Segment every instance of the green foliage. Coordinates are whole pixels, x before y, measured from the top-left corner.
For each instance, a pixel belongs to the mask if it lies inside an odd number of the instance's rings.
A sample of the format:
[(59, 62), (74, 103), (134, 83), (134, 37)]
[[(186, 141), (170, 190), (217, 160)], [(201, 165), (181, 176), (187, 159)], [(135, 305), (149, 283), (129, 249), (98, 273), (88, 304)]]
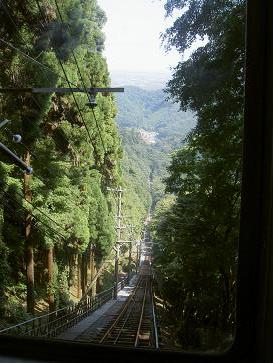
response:
[[(213, 2), (208, 0), (187, 2), (183, 1), (167, 0), (165, 7), (169, 15), (175, 9), (184, 9), (185, 11), (166, 32), (164, 37), (169, 47), (173, 46), (183, 53), (197, 37), (208, 37), (208, 43), (194, 52), (189, 60), (179, 63), (172, 78), (168, 84), (167, 90), (169, 97), (179, 103), (183, 110), (190, 108), (197, 114), (197, 126), (187, 137), (187, 144), (173, 153), (168, 176), (165, 181), (167, 191), (176, 197), (172, 202), (158, 205), (153, 226), (153, 236), (157, 244), (155, 250), (155, 265), (159, 275), (159, 285), (164, 298), (169, 304), (169, 316), (176, 315), (174, 336), (177, 342), (185, 348), (209, 349), (223, 346), (223, 337), (233, 332), (235, 321), (235, 291), (239, 229), (243, 106), (244, 32), (244, 1), (223, 1)], [(213, 331), (214, 341), (210, 342), (204, 337)]]
[[(91, 111), (86, 105), (87, 97), (85, 93), (75, 95), (79, 109), (71, 94), (57, 95), (53, 93), (49, 95), (24, 93), (20, 94), (6, 93), (0, 96), (0, 105), (1, 119), (7, 118), (13, 122), (1, 130), (1, 140), (26, 162), (29, 149), (31, 165), (35, 171), (29, 181), (23, 180), (23, 173), (6, 158), (0, 154), (0, 167), (2, 198), (0, 255), (1, 265), (8, 273), (7, 278), (1, 280), (1, 293), (6, 294), (11, 285), (18, 283), (25, 287), (25, 220), (31, 212), (31, 234), (29, 238), (34, 249), (35, 271), (35, 289), (38, 299), (44, 297), (43, 291), (47, 291), (48, 295), (54, 294), (57, 304), (63, 305), (69, 301), (68, 274), (70, 261), (73, 256), (86, 254), (93, 245), (98, 266), (110, 250), (115, 240), (115, 203), (108, 194), (107, 187), (115, 187), (121, 180), (120, 162), (122, 155), (119, 134), (113, 119), (117, 110), (112, 96), (97, 95), (97, 106), (94, 110), (96, 121)], [(57, 87), (82, 86), (82, 79), (87, 86), (105, 87), (110, 84), (106, 62), (101, 53), (104, 46), (104, 37), (102, 27), (107, 19), (95, 0), (66, 0), (59, 4), (62, 19), (59, 17), (55, 0), (36, 2), (26, 0), (22, 2), (7, 1), (0, 9), (0, 34), (4, 39), (45, 65), (44, 66), (25, 58), (23, 54), (3, 44), (0, 60), (1, 68), (0, 87)], [(54, 276), (50, 282), (46, 256), (50, 247), (54, 249)], [(23, 144), (16, 144), (11, 141), (14, 133), (22, 135)], [(71, 51), (74, 51), (81, 71), (80, 76)], [(19, 305), (25, 297), (20, 295), (17, 301)], [(69, 80), (68, 85), (62, 68), (64, 68)], [(26, 196), (30, 199), (32, 205), (23, 200)], [(30, 188), (31, 194), (27, 193), (26, 188)]]
[(153, 131), (158, 133), (157, 137), (163, 150), (168, 152), (175, 146), (181, 142), (185, 136), (192, 128), (195, 124), (195, 118), (193, 113), (189, 111), (184, 112), (180, 111), (178, 104), (174, 104), (166, 100), (166, 96), (162, 90), (144, 90), (140, 88), (131, 86), (127, 86), (125, 89), (125, 94), (117, 96), (118, 107), (117, 122), (121, 128), (129, 128), (140, 129), (142, 128), (148, 131)]
[[(165, 96), (162, 90), (146, 90), (136, 87), (125, 87), (125, 93), (117, 96), (118, 111), (117, 120), (122, 137), (123, 153), (122, 171), (124, 176), (125, 200), (125, 214), (135, 227), (138, 239), (140, 239), (144, 221), (150, 209), (153, 210), (155, 205), (164, 195), (164, 186), (162, 179), (167, 176), (166, 170), (169, 160), (168, 152), (175, 148), (176, 144), (185, 138), (186, 133), (195, 125), (195, 119), (191, 112), (179, 112), (178, 106), (166, 101)], [(148, 144), (141, 139), (139, 132), (140, 128), (157, 133), (155, 144)]]

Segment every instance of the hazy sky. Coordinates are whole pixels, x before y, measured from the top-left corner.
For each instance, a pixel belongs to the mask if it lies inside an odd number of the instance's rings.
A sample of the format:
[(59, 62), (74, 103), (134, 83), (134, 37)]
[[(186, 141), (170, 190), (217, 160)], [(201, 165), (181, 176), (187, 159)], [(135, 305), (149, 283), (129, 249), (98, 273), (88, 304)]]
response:
[(106, 37), (105, 49), (104, 54), (107, 59), (110, 71), (117, 70), (146, 71), (153, 71), (168, 72), (169, 68), (176, 65), (181, 57), (175, 50), (166, 54), (164, 49), (161, 45), (160, 34), (171, 24), (171, 20), (164, 19), (164, 1), (158, 0), (97, 0), (99, 5), (103, 8), (106, 13), (108, 19), (104, 30)]

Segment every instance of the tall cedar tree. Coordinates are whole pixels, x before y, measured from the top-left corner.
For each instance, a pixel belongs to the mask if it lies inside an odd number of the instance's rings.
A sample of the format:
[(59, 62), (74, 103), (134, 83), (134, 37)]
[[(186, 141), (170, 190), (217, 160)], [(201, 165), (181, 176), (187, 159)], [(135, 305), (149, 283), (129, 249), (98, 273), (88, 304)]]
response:
[[(92, 250), (95, 255), (91, 260), (99, 266), (103, 258), (108, 254), (115, 239), (114, 201), (106, 188), (118, 185), (120, 181), (120, 169), (119, 164), (122, 154), (118, 132), (113, 119), (116, 111), (112, 96), (98, 95), (95, 113), (99, 130), (91, 111), (86, 105), (87, 99), (86, 94), (76, 94), (79, 109), (71, 95), (36, 95), (24, 92), (16, 94), (6, 93), (1, 95), (1, 116), (12, 121), (7, 128), (0, 130), (2, 140), (13, 150), (33, 167), (35, 173), (30, 177), (24, 177), (21, 171), (1, 155), (0, 159), (1, 187), (0, 253), (1, 265), (6, 266), (7, 276), (1, 280), (1, 316), (22, 319), (22, 315), (18, 314), (23, 299), (27, 297), (27, 309), (32, 315), (35, 311), (35, 299), (47, 298), (51, 309), (67, 303), (70, 298), (70, 288), (81, 284), (73, 272), (76, 268), (81, 272), (82, 282), (80, 289), (85, 290), (93, 267), (86, 262)], [(62, 19), (58, 13), (55, 1), (13, 1), (5, 0), (0, 3), (0, 36), (7, 43), (0, 42), (1, 87), (68, 87), (72, 84), (82, 86), (82, 79), (87, 86), (109, 87), (109, 79), (106, 62), (102, 55), (104, 37), (101, 29), (107, 18), (94, 0), (65, 0), (59, 7)], [(13, 144), (11, 134), (22, 134), (23, 144)], [(34, 58), (38, 63), (30, 60), (14, 47)], [(81, 70), (81, 76), (73, 58), (73, 50)], [(67, 84), (62, 66), (71, 84)], [(89, 139), (81, 114), (89, 131)], [(76, 267), (76, 261), (85, 261)]]

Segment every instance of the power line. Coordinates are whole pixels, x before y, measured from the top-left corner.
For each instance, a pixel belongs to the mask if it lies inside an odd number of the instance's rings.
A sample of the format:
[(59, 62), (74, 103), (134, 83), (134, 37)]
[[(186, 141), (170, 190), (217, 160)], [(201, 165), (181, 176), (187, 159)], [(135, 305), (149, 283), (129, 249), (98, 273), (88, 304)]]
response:
[[(74, 92), (71, 90), (72, 91), (72, 95), (78, 111), (84, 126), (87, 132), (89, 139), (90, 142), (94, 150), (95, 150), (95, 146), (90, 134), (89, 130), (85, 121), (83, 115), (81, 111), (78, 103), (75, 96)], [(62, 70), (64, 77), (63, 77), (67, 83), (70, 89), (72, 88), (71, 85), (73, 85), (71, 81), (69, 80), (64, 67), (60, 58), (59, 56), (58, 58), (56, 51), (55, 53)], [(35, 0), (35, 1), (37, 4), (39, 11), (41, 15), (45, 20), (45, 17), (41, 10), (41, 8), (39, 5), (39, 0)]]
[(106, 154), (106, 150), (103, 139), (101, 134), (99, 125), (97, 119), (95, 115), (95, 113), (93, 109), (93, 108), (91, 109), (95, 122), (96, 126), (98, 130), (99, 134), (102, 144), (105, 154)]
[[(14, 27), (17, 31), (17, 32), (20, 37), (20, 31), (18, 27), (11, 16), (8, 10), (3, 1), (4, 0), (0, 0), (0, 4), (1, 2), (3, 6), (5, 12), (11, 20), (12, 24), (13, 22)], [(33, 97), (33, 99), (36, 104), (40, 109), (41, 112), (42, 110), (42, 108), (38, 100), (37, 101), (35, 97)], [(41, 69), (43, 73), (49, 82), (50, 84), (50, 80), (47, 74), (44, 70), (42, 66)], [(41, 10), (39, 2), (36, 1), (37, 4), (40, 12), (41, 12)], [(64, 138), (69, 144), (69, 141), (64, 137)], [(42, 23), (41, 25), (43, 25)]]
[[(14, 49), (15, 49), (25, 56), (34, 62), (42, 66), (42, 71), (46, 77), (49, 82), (50, 82), (50, 78), (49, 80), (47, 73), (46, 73), (43, 68), (46, 67), (46, 69), (50, 71), (59, 77), (64, 80), (67, 80), (71, 84), (76, 87), (79, 88), (68, 80), (67, 75), (66, 78), (62, 77), (61, 75), (57, 73), (47, 66), (40, 62), (36, 60), (32, 57), (23, 52), (18, 48), (17, 48), (10, 43), (7, 42), (0, 38), (0, 41), (7, 44)], [(17, 30), (18, 34), (20, 34), (20, 32), (16, 24), (12, 18), (9, 12), (6, 8), (3, 2), (3, 0), (0, 0), (1, 3), (2, 1), (2, 4), (6, 13), (12, 21), (16, 30)], [(42, 110), (42, 108), (40, 104), (36, 99), (37, 98), (33, 97), (34, 102), (37, 104), (40, 109), (41, 112)], [(39, 2), (35, 1), (38, 5), (39, 10), (41, 10)], [(68, 143), (69, 145), (69, 142), (67, 138), (63, 136), (64, 138)], [(72, 118), (70, 117), (68, 118), (72, 120)]]
[[(71, 46), (70, 48), (71, 48), (72, 55), (75, 63), (83, 86), (88, 99), (89, 101), (89, 93), (80, 69), (76, 56), (74, 51)], [(103, 139), (101, 133), (100, 128), (95, 115), (93, 108), (92, 107), (92, 112), (95, 122), (96, 126), (98, 130), (101, 141), (105, 153), (106, 155), (106, 150)], [(59, 6), (56, 0), (55, 0), (55, 4), (61, 21), (63, 25), (65, 25), (61, 14)], [(71, 33), (71, 31), (70, 26), (68, 22), (67, 27), (69, 27)], [(35, 0), (37, 1), (39, 0)]]
[[(61, 76), (60, 74), (56, 72), (46, 65), (38, 61), (20, 49), (9, 42), (5, 41), (4, 39), (0, 37), (0, 41), (5, 44), (9, 47), (17, 51), (23, 55), (23, 56), (42, 67), (42, 69), (44, 68), (53, 74), (59, 77), (64, 80), (68, 83), (70, 90), (72, 85), (78, 89), (79, 89), (79, 87), (68, 79), (67, 75), (59, 57), (55, 56), (57, 57), (60, 64), (65, 77)], [(92, 146), (95, 151), (95, 145), (92, 139), (89, 131), (77, 101), (73, 92), (72, 90), (72, 92), (73, 98), (85, 128), (88, 134), (89, 139)], [(105, 153), (106, 153), (106, 149), (103, 140), (98, 122), (95, 115), (94, 110), (92, 110), (92, 113), (95, 121), (96, 127), (97, 127), (102, 144)], [(72, 50), (74, 59), (82, 81), (84, 83), (84, 81), (79, 68), (74, 51)], [(35, 0), (37, 4), (39, 12), (40, 12), (43, 17), (45, 16), (42, 13), (40, 5), (38, 0)], [(86, 85), (84, 84), (84, 87), (87, 94), (88, 97), (89, 95)], [(15, 25), (14, 21), (13, 22)], [(48, 79), (47, 75), (46, 76)]]
[[(61, 78), (64, 79), (61, 75), (57, 73), (49, 67), (46, 65), (38, 61), (37, 60), (26, 53), (19, 48), (15, 46), (11, 43), (7, 41), (6, 41), (1, 37), (0, 36), (0, 41), (10, 48), (18, 52), (26, 58), (30, 60), (34, 63), (46, 69), (53, 74), (56, 75)], [(77, 85), (76, 87), (78, 88)]]
[[(53, 232), (63, 239), (65, 241), (66, 241), (66, 237), (60, 233), (43, 221), (38, 217), (33, 215), (32, 216), (33, 218), (44, 225), (48, 228)], [(15, 202), (17, 204), (18, 208), (24, 211), (25, 212), (30, 213), (29, 211), (13, 198), (6, 192), (2, 191), (2, 194), (6, 196), (9, 200)], [(4, 198), (3, 199), (5, 202)]]
[[(45, 181), (45, 179), (44, 181), (40, 175), (35, 171), (34, 175), (33, 173), (33, 177), (34, 177), (41, 181), (48, 189), (49, 190), (53, 191), (53, 188), (50, 188)], [(34, 158), (38, 160), (39, 158), (33, 153), (32, 152), (26, 145), (21, 142), (19, 143), (26, 148)], [(75, 198), (76, 200), (78, 197), (78, 195), (77, 195), (70, 190), (70, 192)], [(70, 176), (68, 174), (63, 171), (61, 172), (70, 179)], [(12, 135), (12, 133), (9, 129), (9, 133), (11, 133)], [(56, 161), (58, 161), (57, 159)]]
[[(35, 206), (29, 201), (26, 199), (25, 199), (24, 195), (14, 190), (14, 193), (21, 197), (30, 205), (35, 209), (39, 211), (41, 213), (47, 218), (53, 222), (53, 223), (59, 227), (66, 233), (66, 231), (63, 227), (44, 212), (39, 208)], [(4, 185), (9, 186), (7, 183), (2, 180), (0, 180), (0, 184)], [(10, 192), (5, 192), (8, 193)], [(64, 235), (63, 237), (65, 238)]]
[[(70, 82), (68, 78), (62, 63), (60, 59), (58, 59), (65, 77), (63, 77), (59, 74), (52, 70), (51, 68), (44, 64), (38, 61), (34, 58), (31, 56), (27, 54), (17, 47), (1, 38), (0, 37), (0, 41), (8, 46), (13, 49), (19, 52), (25, 57), (35, 63), (42, 67), (42, 70), (45, 69), (56, 75), (62, 79), (64, 79), (68, 84), (70, 89), (71, 89), (71, 85), (75, 85), (71, 82)], [(76, 99), (74, 93), (72, 93), (75, 102), (80, 115), (87, 132), (91, 143), (93, 147), (94, 148), (95, 148), (88, 129)], [(105, 152), (105, 149), (102, 137), (100, 133), (99, 126), (97, 121), (93, 109), (93, 115), (100, 135), (104, 150)], [(84, 83), (83, 77), (82, 77), (79, 66), (76, 59), (74, 52), (73, 51), (73, 56), (75, 61), (81, 78), (83, 83)], [(40, 5), (38, 0), (36, 0), (37, 5), (40, 12), (42, 16), (43, 16)], [(38, 177), (37, 173), (35, 176), (39, 179), (44, 183), (44, 181)], [(12, 19), (13, 24), (14, 24), (19, 33), (19, 31), (16, 25)], [(27, 145), (22, 145), (29, 150), (26, 146)], [(84, 84), (85, 88), (86, 90), (86, 86)], [(11, 18), (9, 14), (8, 12), (9, 17)], [(47, 218), (51, 218), (49, 217), (47, 216)]]
[[(20, 34), (20, 31), (18, 27), (14, 21), (8, 9), (8, 6), (5, 5), (3, 1), (4, 0), (0, 0), (0, 2), (1, 2), (5, 12), (11, 20), (12, 24), (13, 22), (14, 27), (17, 31), (19, 37), (21, 38), (22, 42), (24, 42)], [(51, 83), (49, 78), (47, 74), (44, 70), (43, 67), (41, 69), (43, 73), (49, 82), (49, 84)]]
[[(40, 111), (42, 111), (42, 107), (40, 103), (34, 96), (33, 94), (33, 99), (36, 104), (40, 109)], [(62, 136), (67, 143), (70, 144), (70, 142), (63, 134)], [(72, 117), (70, 115), (69, 120), (73, 121), (72, 120)]]
[[(73, 93), (73, 97), (76, 104), (79, 112), (81, 116), (83, 122), (88, 133), (93, 149), (95, 148), (93, 143), (92, 142), (90, 135), (82, 115), (78, 104), (75, 98), (74, 94)], [(2, 3), (5, 9), (4, 9), (6, 13), (12, 21), (16, 30), (17, 30), (19, 36), (20, 36), (20, 32), (16, 24), (13, 20), (11, 16), (2, 1), (3, 0), (0, 0)], [(60, 59), (58, 59), (60, 63), (62, 68), (65, 75), (65, 79), (69, 85), (70, 89), (71, 89), (70, 83), (71, 84), (72, 84), (69, 80), (61, 62)], [(22, 146), (30, 152), (34, 158), (38, 159), (35, 155), (35, 154), (31, 152), (27, 146), (23, 143), (21, 141)], [(41, 8), (38, 0), (36, 0), (36, 2), (38, 6), (38, 8), (42, 16), (44, 17), (41, 11)], [(35, 102), (42, 111), (42, 109), (40, 103), (33, 97), (33, 98)], [(39, 179), (45, 184), (45, 182), (39, 177), (37, 173), (35, 173), (35, 176)], [(68, 144), (70, 143), (68, 139), (64, 137)], [(46, 73), (44, 73), (46, 76), (49, 81), (49, 79)], [(69, 177), (65, 172), (64, 174), (69, 178)], [(39, 64), (43, 65), (42, 63), (38, 62)], [(59, 77), (63, 78), (62, 76), (58, 75)], [(51, 70), (50, 68), (46, 66), (48, 68), (47, 69)], [(44, 72), (43, 69), (42, 67), (42, 71)], [(9, 131), (10, 133), (12, 132), (10, 131)]]
[[(3, 198), (1, 198), (0, 201), (0, 203), (8, 209), (12, 215), (15, 213), (16, 213), (17, 209), (15, 211), (8, 202)], [(44, 231), (45, 235), (49, 237), (52, 240), (54, 240), (52, 236), (53, 235), (48, 234), (48, 232), (46, 231)], [(17, 212), (18, 216), (20, 215)], [(35, 217), (32, 218), (35, 220)], [(20, 207), (18, 210), (20, 211)], [(23, 212), (25, 212), (24, 210)]]
[[(79, 106), (74, 93), (72, 90), (72, 95), (77, 108), (80, 115), (82, 121), (86, 130), (91, 144), (94, 150), (95, 150), (95, 145), (92, 139), (88, 128), (85, 121), (82, 113)], [(67, 82), (70, 89), (72, 88), (71, 85), (71, 84), (67, 76), (66, 72), (62, 63), (59, 57), (58, 59), (59, 63), (65, 76)]]

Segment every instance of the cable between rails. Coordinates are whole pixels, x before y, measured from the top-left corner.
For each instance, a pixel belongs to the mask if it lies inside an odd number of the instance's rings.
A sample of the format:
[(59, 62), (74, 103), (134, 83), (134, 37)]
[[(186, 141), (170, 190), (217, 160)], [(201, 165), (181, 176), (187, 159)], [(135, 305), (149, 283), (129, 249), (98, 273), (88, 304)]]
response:
[(138, 345), (140, 332), (143, 320), (143, 318), (145, 306), (147, 296), (148, 284), (148, 278), (146, 277), (145, 289), (144, 292), (142, 304), (141, 309), (141, 313), (140, 315), (138, 327), (134, 344), (134, 347), (137, 347)]
[(136, 291), (139, 289), (141, 281), (141, 278), (139, 278), (137, 283), (132, 293), (126, 302), (124, 306), (118, 316), (111, 325), (100, 340), (99, 343), (103, 343), (107, 337), (112, 331), (117, 323), (122, 317), (123, 315), (127, 310), (128, 309), (131, 302), (135, 296), (136, 295)]

